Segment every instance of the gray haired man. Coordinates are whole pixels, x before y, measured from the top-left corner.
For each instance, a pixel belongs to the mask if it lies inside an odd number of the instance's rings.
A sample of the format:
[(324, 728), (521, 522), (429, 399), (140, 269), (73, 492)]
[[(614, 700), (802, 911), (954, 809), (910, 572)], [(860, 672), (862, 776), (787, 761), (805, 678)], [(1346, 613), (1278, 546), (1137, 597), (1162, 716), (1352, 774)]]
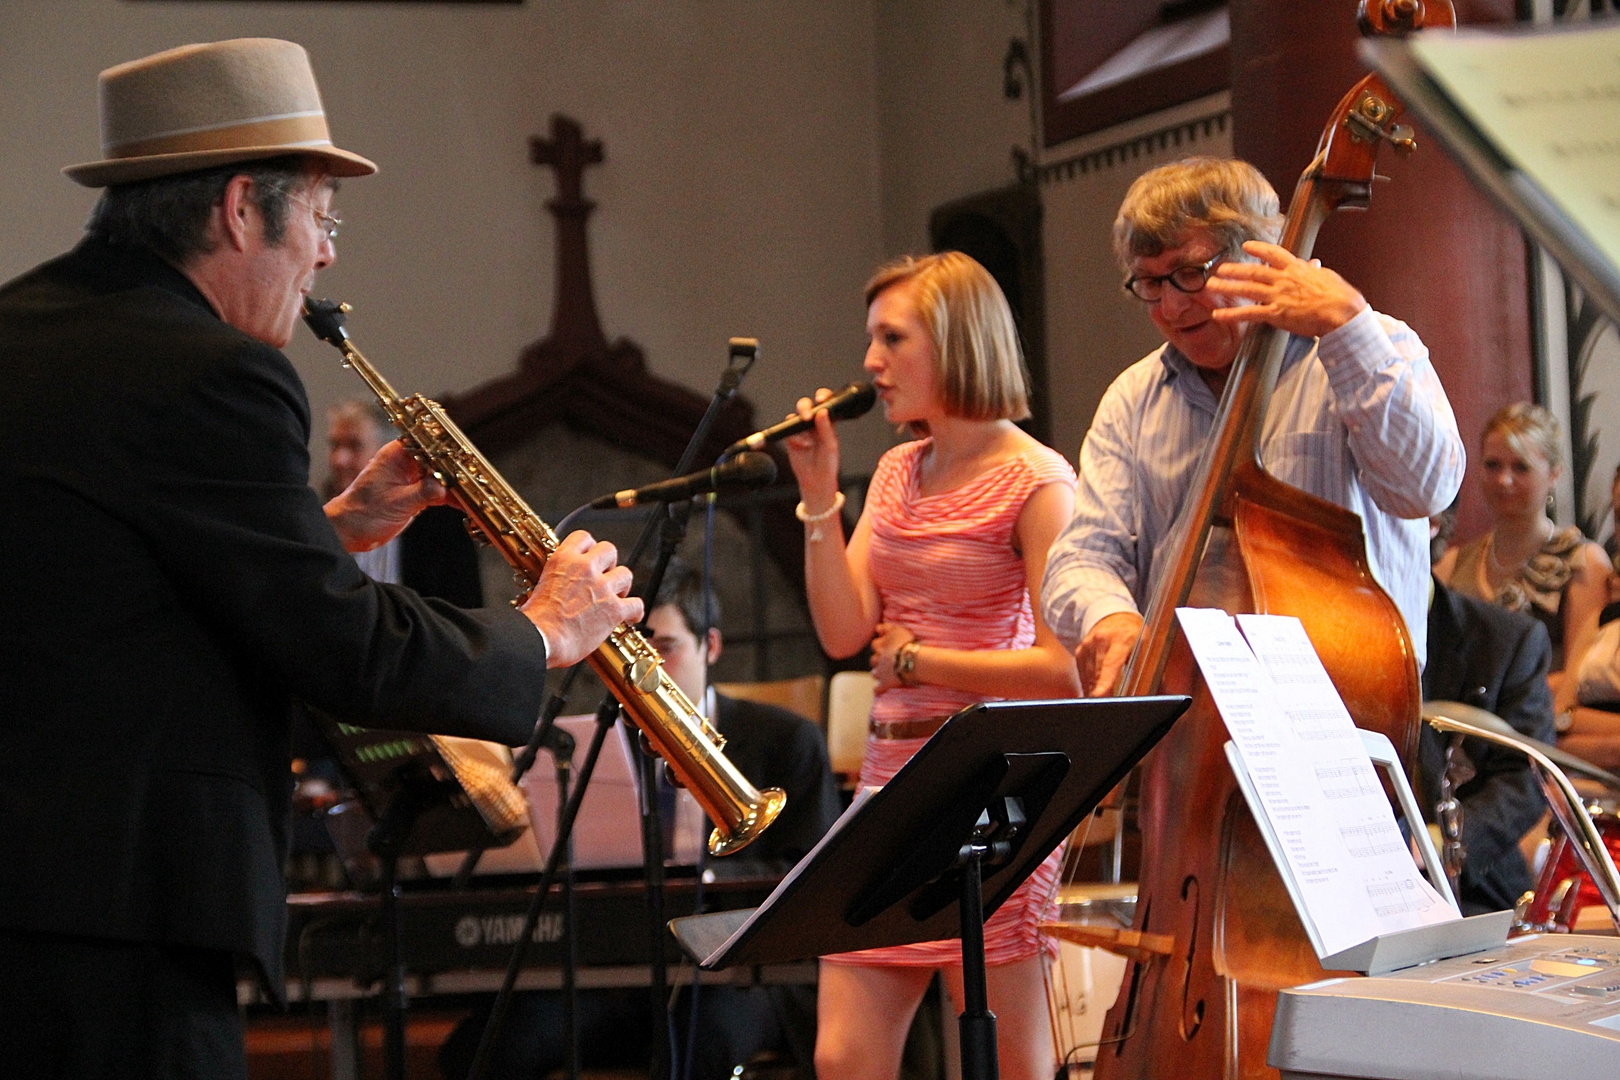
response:
[(1251, 325), (1264, 322), (1292, 335), (1259, 445), (1263, 463), (1272, 475), (1361, 515), (1374, 572), (1405, 618), (1421, 667), (1426, 623), (1428, 567), (1427, 516), (1449, 504), (1460, 484), (1466, 458), (1449, 403), (1418, 336), (1405, 324), (1373, 311), (1359, 292), (1335, 272), (1275, 244), (1282, 226), (1277, 195), (1259, 171), (1242, 161), (1192, 158), (1149, 171), (1132, 183), (1114, 224), (1114, 246), (1130, 291), (1167, 342), (1121, 374), (1104, 395), (1080, 452), (1075, 518), (1052, 546), (1041, 591), (1047, 622), (1076, 654), (1085, 691), (1094, 696), (1112, 692), (1140, 631), (1160, 555), (1187, 494), (1229, 373)]
[(308, 484), (310, 416), (302, 384), (283, 354), (317, 274), (335, 259), (337, 179), (375, 172), (371, 161), (333, 146), (307, 55), (294, 43), (250, 38), (170, 50), (101, 73), (103, 159), (64, 170), (79, 183), (107, 187), (80, 245), (0, 288), (0, 380), (8, 389), (8, 422), (0, 431), (0, 550), (7, 552), (7, 585), (0, 593), (0, 651), (8, 660), (6, 719), (0, 727), (0, 1059), (15, 1076), (245, 1077), (235, 993), (236, 962), (248, 959), (280, 993), (291, 707), (295, 699), (361, 722), (523, 742), (538, 710), (547, 667), (575, 663), (640, 608), (612, 548), (578, 532), (567, 538), (524, 608), (465, 611), (365, 577), (350, 554), (385, 543), (425, 506), (448, 498), (397, 443), (382, 450), (343, 492), (323, 506)]

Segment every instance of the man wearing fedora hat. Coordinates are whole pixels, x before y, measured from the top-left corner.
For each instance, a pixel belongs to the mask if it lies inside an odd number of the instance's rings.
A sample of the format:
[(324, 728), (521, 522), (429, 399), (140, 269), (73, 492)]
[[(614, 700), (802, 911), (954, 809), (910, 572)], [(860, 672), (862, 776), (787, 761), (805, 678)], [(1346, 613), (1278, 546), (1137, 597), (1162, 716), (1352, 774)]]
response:
[(575, 663), (640, 609), (612, 547), (578, 532), (565, 539), (524, 608), (465, 611), (365, 577), (349, 554), (387, 542), (423, 507), (447, 497), (396, 442), (384, 447), (348, 488), (323, 506), (308, 485), (310, 416), (302, 384), (283, 354), (317, 272), (333, 261), (335, 178), (373, 173), (371, 161), (333, 146), (306, 53), (291, 42), (251, 39), (181, 47), (101, 73), (102, 160), (64, 170), (77, 182), (106, 188), (79, 246), (0, 288), (0, 502), (0, 550), (7, 552), (7, 580), (0, 592), (0, 654), (6, 661), (0, 729), (0, 1060), (18, 1076), (245, 1077), (235, 993), (235, 961), (251, 957), (273, 990), (282, 984), (289, 707), (294, 699), (363, 722), (524, 742), (538, 712), (546, 667)]

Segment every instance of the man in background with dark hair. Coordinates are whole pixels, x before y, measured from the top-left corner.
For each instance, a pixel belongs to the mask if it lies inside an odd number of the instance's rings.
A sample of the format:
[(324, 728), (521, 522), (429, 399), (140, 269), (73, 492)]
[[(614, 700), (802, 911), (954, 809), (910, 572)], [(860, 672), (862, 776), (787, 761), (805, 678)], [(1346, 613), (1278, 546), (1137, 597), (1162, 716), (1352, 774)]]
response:
[(247, 1076), (235, 990), (238, 959), (254, 961), (272, 995), (282, 994), (291, 704), (296, 700), (364, 723), (523, 742), (534, 725), (548, 667), (575, 664), (641, 608), (613, 548), (578, 532), (565, 539), (524, 607), (465, 611), (365, 577), (350, 554), (384, 545), (424, 507), (448, 497), (397, 443), (386, 447), (324, 507), (309, 485), (309, 411), (302, 383), (284, 354), (317, 273), (334, 260), (336, 179), (373, 173), (372, 162), (333, 146), (306, 52), (290, 41), (244, 39), (169, 50), (101, 73), (103, 159), (65, 170), (82, 185), (107, 188), (79, 246), (0, 288), (0, 381), (8, 395), (7, 423), (0, 425), (0, 538), (9, 577), (0, 594), (0, 652), (7, 660), (5, 721), (0, 724), (0, 1059), (11, 1076), (238, 1079)]
[[(788, 803), (773, 825), (738, 855), (709, 862), (709, 872), (732, 876), (785, 873), (809, 852), (837, 819), (840, 807), (824, 734), (810, 720), (780, 707), (721, 695), (708, 684), (709, 669), (720, 657), (722, 646), (718, 600), (694, 569), (672, 562), (647, 621), (653, 644), (671, 677), (725, 738), (724, 754), (757, 788), (781, 787)], [(815, 1030), (815, 988), (811, 986), (733, 986), (700, 984), (684, 994), (677, 1015), (683, 1053), (691, 1057), (690, 1080), (724, 1080), (756, 1054), (771, 1050), (798, 1062), (801, 1076), (812, 1071)], [(684, 1044), (687, 1030), (696, 1031), (690, 1047)]]
[[(805, 856), (836, 821), (840, 808), (824, 734), (810, 721), (781, 707), (719, 695), (708, 682), (709, 671), (722, 652), (718, 599), (694, 569), (672, 562), (647, 621), (652, 643), (672, 678), (725, 738), (725, 756), (758, 788), (781, 787), (787, 796), (786, 808), (762, 835), (736, 856), (708, 862), (709, 873), (736, 876), (781, 875)], [(811, 986), (760, 986), (700, 985), (685, 993), (677, 1013), (683, 1053), (691, 1056), (690, 1080), (725, 1080), (757, 1053), (769, 1050), (799, 1062), (801, 1076), (812, 1072), (815, 1030), (815, 988)], [(696, 1031), (691, 1046), (684, 1045), (687, 1030)]]
[(763, 868), (783, 874), (808, 853), (837, 818), (840, 808), (824, 734), (813, 722), (784, 708), (718, 694), (709, 684), (708, 672), (721, 655), (720, 608), (713, 590), (705, 589), (699, 572), (679, 562), (671, 563), (647, 621), (651, 643), (663, 659), (666, 672), (725, 738), (724, 755), (758, 788), (780, 787), (787, 796), (787, 806), (769, 828), (739, 854), (709, 863), (711, 869), (755, 875)]

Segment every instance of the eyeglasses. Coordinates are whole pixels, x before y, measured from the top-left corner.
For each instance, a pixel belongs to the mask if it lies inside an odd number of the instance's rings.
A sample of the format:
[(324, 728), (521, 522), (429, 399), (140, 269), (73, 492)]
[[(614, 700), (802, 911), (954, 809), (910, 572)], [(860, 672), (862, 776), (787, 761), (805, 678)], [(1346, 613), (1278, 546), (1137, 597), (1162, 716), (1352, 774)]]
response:
[(1209, 274), (1216, 265), (1228, 255), (1223, 250), (1203, 264), (1182, 266), (1165, 275), (1132, 275), (1123, 284), (1123, 288), (1140, 300), (1151, 303), (1161, 300), (1166, 282), (1184, 294), (1194, 294), (1203, 290), (1206, 286)]
[(340, 218), (327, 214), (309, 207), (315, 218), (318, 226), (324, 233), (329, 241), (335, 241), (342, 222)]
[(342, 219), (316, 209), (313, 204), (305, 198), (286, 189), (272, 186), (272, 190), (278, 191), (289, 201), (297, 204), (309, 210), (313, 215), (318, 227), (330, 241), (335, 242)]

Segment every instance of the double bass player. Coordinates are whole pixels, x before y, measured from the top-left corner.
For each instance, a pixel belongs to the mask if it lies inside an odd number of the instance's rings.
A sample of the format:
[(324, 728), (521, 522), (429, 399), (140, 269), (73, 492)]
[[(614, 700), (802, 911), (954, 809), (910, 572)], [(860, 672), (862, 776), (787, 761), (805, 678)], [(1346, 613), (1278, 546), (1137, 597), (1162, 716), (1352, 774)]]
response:
[[(1275, 245), (1282, 222), (1276, 192), (1255, 167), (1236, 160), (1192, 158), (1151, 170), (1131, 185), (1114, 224), (1114, 248), (1133, 293), (1166, 341), (1115, 379), (1102, 399), (1081, 450), (1075, 516), (1051, 549), (1042, 589), (1045, 616), (1055, 632), (1075, 653), (1087, 695), (1111, 694), (1138, 636), (1160, 556), (1186, 496), (1229, 372), (1250, 327), (1262, 321), (1292, 335), (1259, 443), (1261, 460), (1271, 475), (1360, 515), (1374, 574), (1404, 616), (1420, 667), (1424, 656), (1428, 570), (1428, 515), (1448, 506), (1461, 484), (1466, 456), (1449, 403), (1418, 336), (1405, 324), (1372, 310), (1358, 291), (1335, 272)], [(1205, 566), (1219, 562), (1224, 536), (1215, 534)]]
[(1097, 1077), (1258, 1077), (1271, 1075), (1264, 1058), (1278, 991), (1323, 975), (1223, 757), (1225, 731), (1173, 626), (1179, 604), (1299, 616), (1358, 726), (1383, 733), (1409, 754), (1415, 741), (1425, 623), (1427, 514), (1453, 497), (1463, 473), (1464, 454), (1451, 410), (1420, 341), (1406, 325), (1378, 313), (1340, 276), (1307, 259), (1317, 227), (1337, 207), (1367, 204), (1375, 146), (1350, 134), (1346, 117), (1363, 103), (1387, 121), (1378, 88), (1365, 81), (1343, 99), (1282, 220), (1276, 193), (1258, 172), (1244, 162), (1192, 159), (1151, 171), (1132, 185), (1115, 224), (1115, 244), (1130, 292), (1145, 304), (1167, 343), (1125, 371), (1104, 396), (1082, 449), (1076, 516), (1052, 547), (1042, 604), (1058, 638), (1075, 649), (1087, 693), (1147, 694), (1172, 689), (1193, 694), (1193, 706), (1143, 765), (1138, 808), (1143, 854), (1134, 928), (1170, 942), (1135, 962), (1105, 1023)]

